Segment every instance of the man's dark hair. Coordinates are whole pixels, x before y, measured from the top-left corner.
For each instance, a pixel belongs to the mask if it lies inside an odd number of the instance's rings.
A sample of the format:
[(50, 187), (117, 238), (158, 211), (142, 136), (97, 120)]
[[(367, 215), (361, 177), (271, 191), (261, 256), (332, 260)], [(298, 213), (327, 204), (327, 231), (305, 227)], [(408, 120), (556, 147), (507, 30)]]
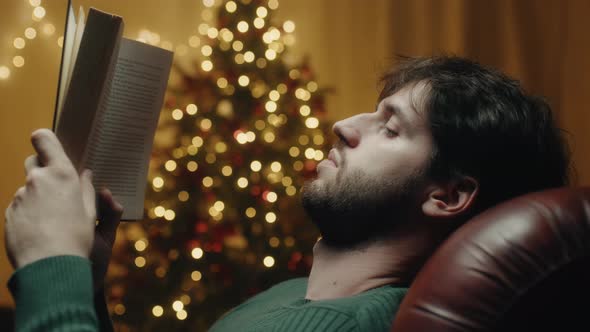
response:
[(543, 99), (527, 94), (516, 80), (510, 78), (496, 70), (485, 67), (473, 61), (457, 57), (442, 56), (431, 58), (409, 58), (382, 77), (383, 88), (379, 97), (380, 101), (406, 86), (420, 82), (426, 83), (426, 93), (420, 104), (428, 118), (435, 147), (429, 174), (437, 180), (449, 180), (459, 176), (471, 176), (479, 182), (479, 192), (474, 206), (465, 217), (469, 217), (500, 202), (528, 192), (568, 185), (569, 151), (561, 130), (556, 126), (550, 107)]

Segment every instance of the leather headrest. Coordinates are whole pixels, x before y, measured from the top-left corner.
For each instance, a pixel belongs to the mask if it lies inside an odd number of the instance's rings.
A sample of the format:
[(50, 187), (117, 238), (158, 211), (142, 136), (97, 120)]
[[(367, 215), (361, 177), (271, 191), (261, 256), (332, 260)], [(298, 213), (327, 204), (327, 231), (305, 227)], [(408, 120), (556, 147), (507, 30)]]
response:
[[(561, 188), (525, 195), (494, 207), (477, 216), (461, 227), (442, 244), (417, 275), (399, 309), (393, 325), (393, 331), (491, 331), (496, 329), (512, 308), (518, 307), (518, 301), (525, 298), (526, 293), (559, 271), (578, 262), (587, 260), (590, 255), (590, 188)], [(590, 276), (588, 265), (583, 264), (585, 277)]]

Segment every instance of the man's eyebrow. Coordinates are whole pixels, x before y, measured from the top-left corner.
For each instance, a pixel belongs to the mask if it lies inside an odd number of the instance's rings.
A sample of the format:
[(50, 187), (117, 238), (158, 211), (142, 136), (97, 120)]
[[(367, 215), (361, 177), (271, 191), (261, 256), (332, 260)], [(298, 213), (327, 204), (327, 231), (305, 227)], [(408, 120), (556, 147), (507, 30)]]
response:
[(394, 104), (385, 104), (384, 106), (386, 111), (396, 116), (405, 128), (409, 128), (411, 123), (407, 117), (407, 115), (398, 105)]

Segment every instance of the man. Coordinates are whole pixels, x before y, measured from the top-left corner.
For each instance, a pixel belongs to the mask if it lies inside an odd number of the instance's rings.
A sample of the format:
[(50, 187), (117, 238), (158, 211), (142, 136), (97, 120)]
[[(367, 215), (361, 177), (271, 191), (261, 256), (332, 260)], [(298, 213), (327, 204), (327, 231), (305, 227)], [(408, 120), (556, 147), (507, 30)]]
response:
[[(332, 129), (339, 139), (326, 160), (318, 164), (318, 177), (305, 185), (302, 197), (304, 207), (321, 232), (322, 238), (314, 248), (314, 263), (309, 277), (284, 282), (256, 296), (230, 311), (212, 327), (211, 331), (388, 331), (400, 302), (417, 271), (445, 237), (472, 216), (499, 202), (528, 192), (567, 184), (568, 158), (566, 146), (546, 104), (539, 99), (525, 94), (517, 82), (468, 60), (454, 57), (410, 59), (383, 77), (384, 86), (376, 110), (337, 122)], [(92, 250), (92, 229), (95, 218), (94, 192), (88, 171), (78, 176), (54, 136), (47, 129), (33, 133), (33, 144), (38, 154), (25, 161), (27, 184), (18, 190), (6, 212), (7, 250), (17, 271), (9, 283), (17, 304), (17, 330), (55, 330), (73, 326), (85, 331), (95, 331), (98, 324), (93, 306), (90, 256), (93, 262), (94, 281), (99, 294), (121, 208), (104, 189), (99, 196), (102, 218), (96, 230), (95, 246)], [(109, 323), (100, 295), (95, 297), (100, 324), (107, 330)]]

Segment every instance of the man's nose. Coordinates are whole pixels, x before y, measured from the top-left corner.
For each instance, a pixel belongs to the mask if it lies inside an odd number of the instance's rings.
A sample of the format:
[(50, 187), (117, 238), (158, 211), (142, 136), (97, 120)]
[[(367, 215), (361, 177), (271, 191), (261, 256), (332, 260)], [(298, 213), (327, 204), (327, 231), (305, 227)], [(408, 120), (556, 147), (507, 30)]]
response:
[(360, 142), (360, 134), (359, 130), (350, 123), (351, 118), (339, 121), (334, 124), (332, 129), (335, 134), (347, 145), (352, 148), (356, 147)]

